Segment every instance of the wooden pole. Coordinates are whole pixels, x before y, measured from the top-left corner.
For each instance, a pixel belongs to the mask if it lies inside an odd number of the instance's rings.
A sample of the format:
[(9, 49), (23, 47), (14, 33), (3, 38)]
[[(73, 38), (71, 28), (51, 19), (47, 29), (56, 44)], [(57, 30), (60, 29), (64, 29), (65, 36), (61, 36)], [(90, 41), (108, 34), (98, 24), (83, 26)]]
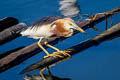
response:
[(18, 24), (13, 26), (6, 29), (1, 32), (0, 33), (0, 45), (2, 45), (7, 42), (12, 40), (20, 36), (20, 31), (28, 26), (24, 23), (20, 23)]
[[(78, 44), (79, 45), (74, 46), (70, 48), (66, 49), (67, 50), (65, 51), (70, 50), (70, 52), (66, 52), (72, 56), (72, 55), (79, 54), (77, 53), (85, 50), (91, 47), (96, 46), (105, 41), (111, 40), (115, 38), (120, 37), (120, 23), (118, 23), (118, 24), (109, 29), (105, 31), (99, 35), (92, 38), (88, 40)], [(59, 55), (63, 57), (57, 57), (59, 56), (53, 57), (51, 56), (42, 60), (41, 60), (36, 63), (31, 65), (22, 71), (21, 74), (24, 73), (31, 72), (31, 71), (39, 69), (40, 70), (47, 67), (48, 66), (50, 66), (60, 62), (66, 58), (68, 57), (60, 53)]]
[[(28, 46), (18, 51), (14, 52), (7, 56), (1, 59), (0, 60), (0, 72), (2, 72), (6, 70), (19, 64), (29, 58), (35, 55), (36, 54), (37, 54), (41, 51), (43, 51), (38, 47), (37, 43), (35, 43), (33, 44)], [(106, 20), (106, 16), (108, 17), (114, 14), (110, 14), (116, 12), (120, 11), (120, 7), (119, 7), (114, 9), (110, 11), (107, 11), (112, 13), (110, 13), (105, 15), (103, 14), (98, 15), (97, 14), (96, 19), (92, 20), (93, 19), (86, 19), (78, 24), (79, 26), (85, 30), (91, 28), (88, 26), (94, 23), (96, 23), (96, 24), (104, 20), (105, 18)], [(49, 39), (48, 42), (53, 45), (57, 43), (58, 43), (58, 39)], [(42, 45), (44, 45), (43, 42)], [(76, 33), (78, 33), (77, 31)]]
[(2, 19), (0, 19), (0, 31), (1, 31), (14, 25), (18, 24), (19, 21), (15, 18), (11, 17), (6, 17)]
[(8, 52), (2, 53), (0, 55), (0, 59), (1, 59), (6, 56), (8, 55), (21, 49), (25, 47), (23, 46), (21, 47), (19, 47), (12, 50), (6, 51)]

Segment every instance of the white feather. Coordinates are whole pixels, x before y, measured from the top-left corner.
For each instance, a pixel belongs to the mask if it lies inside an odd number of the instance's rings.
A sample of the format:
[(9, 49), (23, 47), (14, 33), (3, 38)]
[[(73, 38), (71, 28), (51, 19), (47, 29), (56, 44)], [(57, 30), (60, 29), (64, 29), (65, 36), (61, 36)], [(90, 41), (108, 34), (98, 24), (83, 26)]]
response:
[(39, 27), (35, 27), (35, 25), (31, 30), (31, 27), (30, 27), (24, 31), (21, 32), (22, 37), (23, 36), (27, 36), (31, 38), (38, 39), (42, 37), (47, 38), (48, 38), (54, 33), (52, 33), (50, 28), (52, 28), (48, 25), (43, 25)]

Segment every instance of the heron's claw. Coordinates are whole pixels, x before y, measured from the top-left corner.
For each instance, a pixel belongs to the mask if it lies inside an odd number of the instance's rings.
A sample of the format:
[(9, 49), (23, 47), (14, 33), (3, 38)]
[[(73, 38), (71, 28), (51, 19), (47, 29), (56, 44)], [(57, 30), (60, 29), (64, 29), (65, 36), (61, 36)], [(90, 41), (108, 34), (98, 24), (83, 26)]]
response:
[(61, 58), (63, 57), (58, 54), (56, 54), (55, 52), (46, 56), (44, 56), (44, 58), (53, 57), (57, 58), (55, 57), (61, 57)]
[(57, 57), (64, 58), (64, 56), (66, 56), (70, 58), (72, 56), (68, 53), (72, 51), (68, 50), (63, 50), (65, 51), (58, 50), (60, 51), (54, 52), (53, 53), (43, 57), (46, 58), (50, 56), (54, 57), (55, 59)]
[(69, 50), (65, 50), (63, 51), (59, 51), (55, 53), (62, 54), (65, 56), (71, 57), (72, 56), (68, 53), (72, 52)]
[[(62, 51), (60, 50), (56, 52), (54, 52), (51, 54), (43, 57), (46, 58), (50, 56), (55, 57), (53, 58), (60, 57), (58, 58), (63, 58), (63, 60), (59, 61), (60, 62), (64, 61), (71, 58), (71, 55), (69, 53), (72, 51), (70, 50), (66, 50)], [(65, 57), (66, 58), (64, 58), (64, 57)]]

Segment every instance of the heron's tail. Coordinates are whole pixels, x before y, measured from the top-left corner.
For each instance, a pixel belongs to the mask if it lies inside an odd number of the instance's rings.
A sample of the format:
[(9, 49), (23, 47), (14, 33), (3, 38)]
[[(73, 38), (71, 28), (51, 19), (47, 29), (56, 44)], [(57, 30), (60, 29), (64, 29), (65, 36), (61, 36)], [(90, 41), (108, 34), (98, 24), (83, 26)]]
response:
[(29, 37), (35, 34), (33, 32), (31, 29), (31, 27), (29, 27), (27, 28), (23, 30), (22, 30), (20, 34), (22, 35), (20, 36), (28, 36)]
[(20, 32), (21, 36), (27, 36), (29, 34), (28, 29), (27, 27), (26, 29), (24, 29)]

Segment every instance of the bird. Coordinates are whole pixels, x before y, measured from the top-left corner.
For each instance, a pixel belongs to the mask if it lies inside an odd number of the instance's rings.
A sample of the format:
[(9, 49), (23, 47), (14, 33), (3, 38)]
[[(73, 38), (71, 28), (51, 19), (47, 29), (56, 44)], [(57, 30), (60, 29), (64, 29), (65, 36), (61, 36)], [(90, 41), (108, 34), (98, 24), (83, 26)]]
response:
[(48, 17), (44, 17), (34, 23), (29, 27), (26, 29), (20, 32), (22, 33), (19, 33), (23, 36), (27, 36), (27, 37), (35, 39), (39, 39), (38, 43), (37, 43), (40, 48), (48, 55), (46, 56), (45, 57), (45, 58), (51, 56), (53, 56), (54, 58), (55, 54), (51, 54), (41, 45), (41, 41), (44, 40), (44, 44), (48, 47), (49, 47), (55, 50), (59, 53), (63, 53), (62, 54), (70, 56), (70, 55), (66, 53), (66, 52), (59, 49), (49, 44), (48, 45), (48, 40), (51, 38), (57, 38), (66, 37), (64, 38), (68, 37), (72, 36), (72, 35), (75, 29), (76, 30), (77, 30), (83, 33), (86, 33), (82, 28), (78, 27), (78, 26), (73, 19), (66, 17), (68, 18), (63, 18), (59, 16), (46, 16)]
[[(67, 53), (68, 52), (64, 50), (64, 51), (61, 50), (49, 44), (48, 45), (48, 40), (54, 38), (68, 37), (72, 36), (72, 35), (74, 32), (74, 30), (77, 30), (81, 32), (86, 34), (86, 32), (81, 28), (77, 25), (73, 19), (66, 17), (67, 18), (63, 18), (59, 16), (46, 16), (48, 17), (44, 17), (37, 21), (27, 28), (19, 33), (23, 36), (26, 36), (30, 38), (36, 39), (40, 39), (39, 40), (37, 43), (40, 48), (48, 55), (43, 57), (45, 58), (50, 56), (55, 57), (62, 57), (58, 54), (68, 55), (66, 56), (71, 57), (71, 55)], [(53, 49), (57, 51), (51, 54), (41, 45), (41, 41), (43, 40), (44, 44), (48, 47), (52, 48)], [(45, 79), (43, 73), (41, 73), (45, 70), (44, 69), (40, 71), (40, 75), (41, 75), (43, 79)], [(49, 66), (46, 68), (48, 72), (50, 72), (49, 67)]]

